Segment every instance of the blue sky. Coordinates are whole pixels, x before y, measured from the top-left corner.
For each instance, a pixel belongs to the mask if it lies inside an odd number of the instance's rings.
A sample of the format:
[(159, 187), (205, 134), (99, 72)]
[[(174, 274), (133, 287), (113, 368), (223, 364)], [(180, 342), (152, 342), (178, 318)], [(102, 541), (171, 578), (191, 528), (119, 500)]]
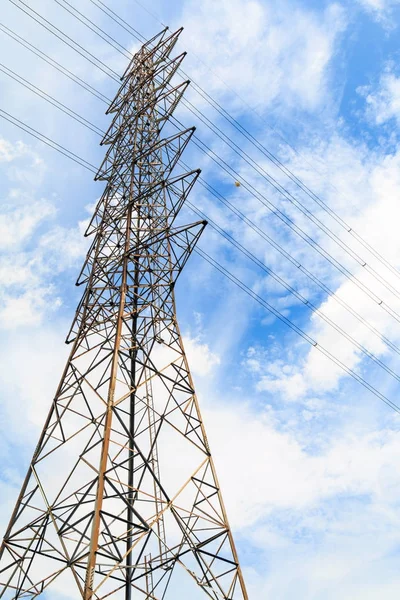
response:
[[(395, 413), (201, 260), (193, 255), (176, 289), (179, 317), (223, 491), (252, 600), (268, 598), (316, 600), (397, 599), (400, 590), (398, 509), (400, 502), (400, 419)], [(152, 2), (151, 11), (172, 27), (185, 26), (179, 48), (188, 51), (183, 70), (192, 77), (395, 267), (400, 268), (399, 216), (400, 168), (399, 124), (400, 120), (400, 2), (393, 0), (355, 0), (349, 2), (238, 0)], [(0, 470), (0, 526), (4, 529), (68, 352), (63, 342), (80, 296), (74, 283), (86, 251), (85, 224), (102, 189), (89, 172), (0, 119), (0, 352), (1, 364), (0, 419), (2, 460)], [(333, 291), (326, 294), (198, 185), (189, 199), (391, 369), (400, 373), (397, 354), (346, 311), (337, 299), (346, 302), (394, 345), (400, 347), (400, 324), (278, 220), (243, 186), (239, 187), (205, 155), (192, 146), (184, 158), (193, 168), (201, 166), (204, 178)], [(265, 299), (396, 404), (399, 383), (208, 228), (200, 245)], [(178, 116), (188, 126), (196, 124), (199, 137), (238, 171), (240, 180), (250, 182), (394, 311), (400, 313), (400, 299), (370, 275), (185, 109)], [(103, 159), (98, 137), (0, 72), (0, 107), (96, 165)], [(0, 62), (102, 128), (107, 127), (106, 106), (0, 31)], [(399, 279), (303, 193), (191, 89), (187, 97), (209, 117), (398, 291)], [(107, 96), (115, 95), (116, 84), (5, 0), (0, 21), (29, 40)], [(68, 15), (54, 0), (35, 0), (29, 4), (120, 73), (127, 61)], [(135, 2), (116, 0), (112, 8), (148, 38), (162, 26)], [(137, 43), (87, 0), (71, 2), (132, 51)], [(188, 208), (184, 218), (198, 220)]]

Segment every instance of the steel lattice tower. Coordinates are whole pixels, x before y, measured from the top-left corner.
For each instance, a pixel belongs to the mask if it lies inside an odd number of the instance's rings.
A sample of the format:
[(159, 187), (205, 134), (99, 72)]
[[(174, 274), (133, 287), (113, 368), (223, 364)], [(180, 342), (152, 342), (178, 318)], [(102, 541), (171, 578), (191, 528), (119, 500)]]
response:
[(85, 286), (67, 341), (73, 346), (2, 544), (0, 558), (0, 598), (51, 598), (62, 590), (67, 597), (99, 600), (104, 598), (170, 600), (178, 598), (248, 599), (176, 318), (174, 286), (205, 225), (204, 221), (179, 227), (175, 220), (200, 172), (181, 172), (178, 162), (193, 133), (193, 127), (170, 136), (166, 127), (189, 82), (173, 85), (172, 80), (185, 55), (170, 58), (181, 30), (172, 34), (166, 29), (139, 49), (122, 78), (122, 85), (107, 112), (115, 115), (102, 143), (110, 146), (96, 178), (108, 182), (86, 233), (94, 238), (76, 285)]

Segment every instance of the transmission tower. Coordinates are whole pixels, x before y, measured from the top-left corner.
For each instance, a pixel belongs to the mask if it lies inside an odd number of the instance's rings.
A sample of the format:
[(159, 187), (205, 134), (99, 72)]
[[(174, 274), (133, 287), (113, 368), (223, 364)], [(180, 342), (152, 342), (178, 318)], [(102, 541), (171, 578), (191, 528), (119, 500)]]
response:
[(174, 285), (203, 230), (206, 222), (180, 226), (176, 219), (200, 171), (182, 172), (178, 162), (193, 133), (193, 128), (171, 134), (171, 117), (189, 83), (174, 84), (173, 78), (186, 53), (170, 58), (181, 30), (171, 34), (167, 28), (147, 43), (134, 55), (122, 79), (122, 84), (107, 112), (113, 114), (112, 124), (101, 142), (109, 147), (96, 178), (108, 182), (86, 233), (94, 237), (77, 283), (85, 288), (67, 339), (72, 349), (2, 543), (0, 554), (0, 599), (53, 598), (61, 594), (63, 598), (139, 600), (167, 600), (203, 598), (238, 600), (248, 599), (199, 408), (176, 317)]

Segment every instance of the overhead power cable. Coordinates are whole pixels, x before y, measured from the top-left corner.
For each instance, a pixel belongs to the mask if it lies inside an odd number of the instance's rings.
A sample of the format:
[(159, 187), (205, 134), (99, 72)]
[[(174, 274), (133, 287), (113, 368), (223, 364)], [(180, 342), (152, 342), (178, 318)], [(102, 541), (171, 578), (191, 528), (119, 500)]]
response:
[[(213, 229), (219, 233), (222, 237), (228, 241), (242, 253), (279, 283), (291, 294), (321, 318), (329, 325), (344, 337), (365, 355), (376, 363), (394, 378), (400, 381), (400, 377), (395, 372), (372, 353), (367, 350), (364, 346), (356, 341), (353, 337), (348, 334), (328, 317), (310, 301), (291, 286), (271, 269), (263, 263), (252, 253), (235, 239), (227, 232), (220, 227), (204, 213), (194, 206), (188, 201), (187, 203), (199, 216), (207, 219)], [(35, 137), (42, 136), (36, 130), (32, 130), (37, 134)], [(54, 142), (46, 138), (52, 144), (59, 146)], [(68, 152), (64, 147), (62, 147), (63, 153)], [(75, 155), (82, 163), (86, 162)]]
[[(53, 24), (27, 5), (23, 0), (7, 0), (24, 13), (49, 32), (75, 51), (81, 56), (90, 62), (90, 63), (117, 82), (119, 82), (119, 77), (117, 73), (103, 62), (70, 37), (62, 32), (60, 29), (53, 25)], [(27, 8), (28, 10), (24, 9), (21, 4)], [(37, 19), (34, 15), (37, 15)]]
[[(339, 264), (337, 260), (317, 242), (300, 227), (261, 192), (235, 169), (230, 165), (217, 153), (196, 135), (194, 137), (194, 144), (218, 165), (222, 169), (231, 176), (234, 181), (239, 180), (242, 186), (252, 193), (253, 197), (255, 198), (265, 206), (287, 226), (328, 260), (332, 263)], [(353, 259), (382, 285), (400, 300), (400, 292), (382, 277), (378, 273), (359, 257), (356, 258), (352, 253), (348, 251), (339, 243), (339, 244)], [(324, 229), (330, 238), (336, 241), (333, 232), (324, 226)], [(345, 266), (341, 267), (346, 271), (348, 276), (352, 279), (359, 281)], [(172, 118), (177, 124), (178, 130), (183, 124), (174, 117)], [(315, 222), (314, 218), (310, 218), (306, 211), (301, 210), (302, 213), (313, 222)], [(381, 303), (381, 299), (375, 295), (376, 302)], [(366, 286), (360, 282), (362, 286)]]
[[(286, 224), (292, 228), (297, 227), (296, 233), (305, 241), (308, 243), (336, 268), (363, 291), (378, 305), (396, 320), (399, 322), (399, 315), (378, 297), (368, 287), (363, 284), (342, 265), (328, 253), (318, 246), (315, 241), (309, 236), (307, 234), (301, 235), (302, 230), (298, 227), (271, 203), (265, 203), (265, 197), (261, 199), (248, 187), (246, 187), (246, 182), (242, 180), (242, 185), (256, 198), (260, 201)], [(225, 166), (219, 164), (217, 158), (219, 156), (214, 153), (215, 156), (210, 156), (215, 162), (235, 179), (240, 175), (237, 172), (233, 170), (233, 174), (227, 170), (228, 165), (225, 162)], [(203, 151), (208, 155), (211, 150), (209, 147), (203, 148), (194, 139), (194, 143)], [(180, 122), (178, 121), (179, 126), (181, 126)]]
[(66, 0), (54, 0), (59, 6), (65, 10), (93, 32), (98, 36), (104, 41), (110, 45), (121, 54), (126, 58), (130, 59), (133, 56), (131, 52), (123, 46), (116, 40), (101, 28), (97, 26), (94, 22), (77, 9)]
[[(198, 179), (199, 184), (203, 186), (206, 190), (224, 205), (244, 223), (276, 250), (296, 268), (328, 295), (331, 298), (340, 305), (362, 324), (367, 328), (390, 348), (395, 352), (400, 355), (400, 348), (372, 325), (368, 320), (364, 318), (357, 312), (346, 302), (296, 259), (272, 238), (252, 220), (230, 202), (201, 176)], [(181, 165), (188, 170), (190, 168), (182, 161), (180, 161)]]
[[(22, 80), (26, 83), (19, 82), (20, 77), (12, 71), (10, 72), (17, 76), (13, 77), (18, 83), (27, 84), (26, 87), (35, 93), (38, 93), (39, 97), (49, 102), (76, 120), (81, 124), (98, 134), (100, 136), (106, 133), (96, 126), (85, 119), (80, 115), (59, 102), (51, 96), (49, 96), (44, 92), (26, 80)], [(243, 252), (246, 251), (248, 257), (262, 268), (268, 270), (269, 274), (278, 281), (291, 293), (293, 293), (296, 298), (319, 315), (319, 309), (306, 299), (290, 286), (265, 265), (260, 263), (260, 262), (253, 254), (249, 255), (248, 251), (239, 244), (240, 248), (236, 245), (237, 248)], [(360, 316), (344, 302), (340, 303), (353, 314), (359, 321), (368, 326), (370, 330), (377, 334), (381, 340), (382, 335), (364, 319)], [(324, 285), (307, 270), (303, 268), (303, 272), (321, 287), (335, 298), (336, 298), (332, 291)], [(226, 231), (219, 231), (215, 223), (214, 224), (214, 228), (226, 239), (232, 243), (233, 243), (232, 238)], [(287, 253), (285, 251), (283, 255), (299, 268), (301, 265)], [(205, 180), (203, 184), (206, 189), (212, 192), (215, 191)], [(370, 356), (369, 351), (364, 351), (365, 349), (360, 345), (356, 346), (368, 356)], [(399, 353), (399, 349), (390, 342), (390, 340), (388, 340), (390, 347)], [(211, 221), (207, 215), (200, 214), (199, 210), (193, 207), (193, 210), (197, 211), (199, 215), (207, 218)], [(270, 243), (272, 240), (267, 235), (261, 235)], [(274, 241), (273, 245), (279, 249), (282, 253), (282, 249)], [(337, 329), (336, 324), (332, 322), (332, 326)], [(353, 343), (358, 344), (355, 340), (351, 340)], [(326, 318), (323, 316), (322, 318), (328, 322)], [(225, 198), (225, 205), (228, 205)], [(382, 367), (387, 370), (385, 365)], [(234, 212), (238, 214), (239, 210)], [(254, 228), (254, 224), (253, 223), (253, 229), (258, 230)], [(374, 356), (371, 360), (375, 360)], [(187, 165), (183, 165), (187, 168)], [(215, 193), (213, 194), (217, 197)]]
[[(241, 186), (245, 188), (251, 195), (259, 201), (278, 218), (331, 264), (348, 279), (352, 282), (378, 305), (380, 306), (397, 321), (400, 323), (400, 315), (372, 291), (344, 266), (338, 261), (291, 219), (281, 211), (264, 196), (260, 195), (252, 185), (242, 178), (241, 181)], [(227, 164), (223, 159), (197, 138), (193, 140), (193, 144), (201, 150), (219, 166), (223, 170), (231, 176), (233, 180), (237, 179), (238, 173)]]
[(400, 382), (400, 376), (396, 373), (375, 355), (339, 326), (314, 304), (289, 284), (272, 269), (266, 265), (225, 230), (222, 228), (206, 214), (187, 200), (186, 203), (198, 216), (207, 220), (209, 225), (220, 235), (232, 245), (240, 252), (276, 281), (314, 314), (315, 314), (325, 322), (361, 352), (377, 364), (395, 379)]
[[(246, 217), (237, 210), (224, 198), (207, 182), (202, 177), (199, 182), (211, 193), (224, 204), (245, 223), (253, 228), (257, 233), (260, 232), (262, 237), (276, 248), (287, 259), (298, 268), (302, 267), (302, 272), (321, 288), (334, 298), (360, 322), (364, 324), (381, 339), (382, 339), (393, 349), (400, 354), (400, 350), (359, 315), (346, 303), (337, 298), (335, 294), (306, 269), (301, 265), (275, 242)], [(19, 83), (23, 85), (43, 99), (48, 102), (98, 135), (103, 136), (105, 132), (79, 114), (73, 111), (68, 107), (32, 84), (0, 63), (0, 69)], [(192, 207), (199, 215), (205, 217), (219, 234), (232, 243), (243, 253), (264, 270), (265, 270), (299, 300), (319, 315), (319, 309), (285, 282), (268, 267), (259, 261), (254, 254), (249, 253), (240, 243), (238, 247), (236, 242), (229, 233), (219, 227), (205, 214), (200, 211), (196, 208)], [(364, 350), (362, 346), (358, 345), (359, 349), (369, 356), (369, 352)], [(332, 326), (337, 329), (336, 323), (332, 322)], [(190, 168), (183, 163), (184, 168)], [(359, 343), (354, 340), (355, 345)], [(321, 316), (325, 320), (326, 316)], [(386, 366), (382, 367), (386, 370)]]
[(73, 81), (104, 103), (108, 105), (112, 101), (99, 91), (94, 88), (82, 79), (49, 56), (49, 55), (45, 53), (12, 30), (0, 22), (0, 31), (1, 31), (15, 41), (40, 58), (54, 68)]
[[(371, 267), (360, 257), (355, 253), (344, 243), (327, 227), (316, 217), (308, 210), (303, 208), (301, 204), (289, 193), (285, 194), (286, 190), (279, 189), (271, 180), (268, 181), (281, 193), (283, 193), (286, 198), (308, 218), (322, 230), (342, 248), (346, 252), (363, 268), (367, 271), (388, 290), (400, 299), (400, 292), (395, 288), (384, 278), (379, 275), (376, 270)], [(279, 211), (281, 215), (284, 215), (285, 219), (284, 221), (287, 226), (291, 221), (292, 225), (294, 222), (290, 219), (281, 211)], [(204, 145), (208, 152), (213, 152), (209, 147), (200, 140), (197, 141)], [(263, 196), (253, 185), (252, 188), (266, 200), (265, 196)], [(95, 57), (104, 67), (108, 68), (106, 64)], [(377, 299), (378, 303), (382, 303), (382, 301), (375, 295)], [(224, 161), (222, 162), (228, 167), (230, 166)], [(17, 0), (23, 4), (25, 4), (22, 0)], [(400, 314), (399, 316), (394, 310), (393, 312), (400, 318)], [(77, 45), (81, 48), (85, 49), (77, 43)], [(237, 177), (239, 174), (235, 171), (234, 171)], [(10, 0), (10, 1), (14, 3), (14, 0)], [(59, 4), (58, 0), (54, 0)], [(267, 203), (272, 204), (268, 201), (267, 199)], [(259, 196), (258, 198), (259, 202), (260, 200)], [(306, 236), (310, 239), (310, 236)], [(233, 144), (235, 143), (230, 140)], [(239, 147), (235, 144), (237, 148)], [(49, 23), (51, 22), (45, 21)], [(297, 228), (298, 230), (301, 228)], [(303, 239), (305, 239), (302, 235)]]
[[(353, 237), (380, 262), (393, 273), (396, 277), (400, 277), (400, 271), (395, 267), (361, 236), (326, 203), (286, 166), (264, 145), (254, 136), (237, 120), (195, 82), (192, 79), (191, 83), (193, 87), (201, 97), (214, 106), (215, 110), (239, 132), (247, 139), (267, 158), (308, 196), (323, 208), (344, 229)], [(182, 78), (186, 77), (186, 73), (182, 73)], [(285, 142), (291, 147), (290, 142)], [(336, 191), (336, 187), (332, 186)]]
[(0, 71), (2, 72), (34, 93), (44, 100), (57, 108), (79, 123), (100, 136), (104, 135), (104, 132), (95, 125), (71, 109), (25, 79), (4, 65), (0, 63)]
[(206, 117), (203, 112), (196, 108), (190, 101), (183, 99), (183, 105), (190, 106), (189, 110), (219, 138), (227, 144), (229, 148), (239, 156), (260, 175), (279, 193), (309, 219), (354, 260), (381, 283), (385, 287), (400, 299), (400, 292), (389, 283), (371, 266), (328, 227), (317, 217), (292, 195), (290, 191), (282, 185), (246, 152), (228, 136), (215, 124)]
[(310, 336), (281, 313), (255, 292), (228, 270), (223, 267), (220, 263), (216, 261), (200, 247), (197, 246), (194, 251), (238, 287), (271, 313), (282, 322), (295, 332), (317, 350), (327, 357), (330, 361), (337, 365), (343, 371), (354, 379), (392, 409), (400, 414), (400, 407), (379, 391), (356, 372), (347, 366)]
[[(395, 267), (350, 226), (345, 220), (316, 194), (298, 177), (286, 166), (263, 144), (244, 126), (234, 117), (216, 100), (201, 87), (197, 82), (190, 78), (193, 88), (210, 104), (214, 107), (217, 112), (245, 137), (282, 171), (288, 177), (314, 201), (330, 214), (330, 216), (350, 234), (366, 249), (376, 258), (386, 266), (390, 271), (398, 277), (400, 277), (400, 273), (399, 269)], [(192, 50), (192, 54), (198, 58), (208, 70), (220, 80), (231, 93), (232, 93), (273, 132), (280, 137), (285, 144), (295, 153), (303, 158), (311, 168), (315, 169), (303, 155), (280, 133), (266, 121), (260, 113), (253, 107), (235, 90), (230, 86), (200, 57)], [(113, 11), (110, 11), (118, 17), (120, 26), (133, 35), (135, 31), (127, 21), (120, 17)], [(132, 0), (139, 6), (151, 15), (157, 22), (161, 23), (161, 20), (153, 13), (149, 11), (137, 0)], [(182, 79), (189, 79), (188, 74), (183, 69), (179, 69)], [(339, 193), (336, 187), (329, 182), (330, 187)], [(89, 0), (94, 4), (96, 5), (95, 0)], [(99, 0), (98, 0), (103, 6), (107, 6)]]
[[(148, 9), (142, 2), (139, 2), (139, 0), (134, 0), (135, 3), (139, 6), (146, 12), (156, 20), (161, 26), (166, 27), (167, 27), (157, 16), (157, 15), (149, 10)], [(102, 0), (97, 0), (102, 4), (104, 4), (100, 1)], [(92, 1), (94, 0), (90, 0)]]
[[(394, 403), (354, 371), (347, 366), (310, 336), (252, 290), (243, 282), (217, 262), (200, 248), (197, 248), (197, 253), (213, 266), (265, 308), (266, 308), (280, 320), (288, 326), (310, 344), (317, 349), (345, 372), (353, 378), (395, 411), (400, 413), (400, 407)], [(0, 109), (0, 117), (4, 118), (8, 121), (72, 160), (92, 172), (97, 172), (96, 168), (92, 164), (45, 136), (11, 115)]]
[[(263, 232), (256, 224), (252, 222), (242, 213), (232, 205), (207, 182), (200, 176), (200, 184), (218, 199), (243, 221), (283, 255), (287, 259), (298, 268), (309, 278), (332, 297), (336, 300), (360, 322), (365, 325), (391, 348), (400, 355), (400, 349), (373, 327), (346, 303), (336, 296), (332, 290), (331, 290), (297, 261), (278, 244)], [(23, 85), (36, 94), (42, 99), (48, 102), (98, 135), (103, 136), (105, 132), (89, 121), (39, 88), (6, 67), (0, 63), (0, 70), (4, 72), (11, 77), (17, 82)], [(248, 257), (262, 268), (267, 269), (270, 274), (300, 301), (318, 314), (320, 310), (285, 282), (268, 267), (260, 262), (253, 253), (250, 257), (248, 251), (239, 243), (240, 248), (236, 246), (242, 253), (245, 252)], [(205, 214), (194, 207), (192, 208), (201, 216), (205, 217), (212, 225), (215, 230), (226, 239), (233, 244), (233, 239), (227, 231), (221, 229)], [(188, 165), (180, 161), (184, 168), (189, 169)], [(333, 322), (332, 326), (337, 329), (336, 324)], [(365, 352), (369, 357), (369, 351)], [(363, 351), (361, 346), (358, 348)]]
[(82, 166), (93, 173), (97, 173), (96, 167), (87, 161), (66, 148), (31, 127), (2, 109), (0, 109), (0, 117), (8, 121), (19, 128), (65, 156), (81, 166)]
[(106, 15), (123, 28), (131, 35), (140, 42), (142, 43), (146, 41), (143, 35), (135, 29), (120, 17), (119, 17), (117, 13), (110, 8), (100, 0), (94, 1), (96, 0), (90, 0), (90, 2), (100, 9)]
[[(277, 191), (281, 194), (303, 214), (308, 218), (354, 260), (362, 267), (373, 275), (383, 285), (400, 299), (400, 292), (394, 288), (383, 278), (361, 257), (354, 251), (317, 217), (300, 202), (293, 195), (289, 190), (282, 185), (226, 134), (190, 101), (183, 98), (182, 101), (185, 106), (220, 139), (225, 143), (251, 167), (260, 175)], [(66, 0), (54, 0), (58, 5), (71, 14), (119, 52), (126, 57), (132, 57), (132, 53), (107, 34), (104, 30), (99, 28), (95, 23), (74, 7)], [(340, 218), (340, 223), (348, 232), (348, 227)], [(278, 165), (284, 167), (278, 160)], [(269, 152), (268, 159), (272, 156)], [(182, 71), (182, 75), (187, 75)], [(335, 214), (334, 211), (329, 211)]]

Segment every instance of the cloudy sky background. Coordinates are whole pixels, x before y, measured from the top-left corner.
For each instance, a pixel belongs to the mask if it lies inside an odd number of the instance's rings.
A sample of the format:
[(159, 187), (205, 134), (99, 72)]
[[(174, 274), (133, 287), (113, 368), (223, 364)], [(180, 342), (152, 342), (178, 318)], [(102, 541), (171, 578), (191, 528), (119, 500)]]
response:
[[(193, 255), (179, 283), (177, 297), (180, 320), (228, 510), (252, 600), (303, 598), (309, 600), (397, 599), (400, 589), (399, 562), (400, 546), (400, 416), (199, 258)], [(190, 0), (152, 3), (150, 10), (171, 27), (185, 26), (178, 49), (188, 51), (183, 70), (205, 89), (393, 266), (400, 268), (399, 210), (400, 174), (400, 92), (399, 53), (400, 2), (393, 0), (309, 1)], [(184, 160), (203, 169), (203, 177), (331, 291), (326, 293), (199, 185), (189, 199), (358, 343), (352, 344), (260, 268), (230, 246), (209, 227), (200, 245), (268, 302), (392, 402), (399, 405), (400, 277), (375, 257), (192, 90), (187, 97), (360, 258), (358, 262), (268, 184), (266, 180), (183, 107), (178, 117), (188, 126), (197, 124), (199, 137), (239, 173), (240, 187), (206, 155), (191, 147)], [(80, 294), (74, 283), (86, 251), (85, 224), (103, 187), (85, 170), (0, 118), (0, 358), (1, 362), (0, 423), (0, 527), (4, 530), (69, 349), (63, 343)], [(97, 166), (103, 158), (98, 136), (42, 100), (0, 71), (0, 107)], [(11, 39), (0, 30), (0, 62), (103, 129), (107, 127), (106, 105)], [(35, 23), (8, 0), (1, 0), (1, 23), (28, 40), (111, 99), (118, 84)], [(28, 4), (118, 72), (125, 70), (126, 59), (73, 18), (53, 0), (33, 0)], [(135, 2), (117, 0), (111, 7), (146, 37), (152, 37), (162, 26)], [(126, 47), (134, 51), (138, 43), (88, 0), (70, 2)], [(359, 287), (268, 211), (265, 198), (276, 206), (356, 279)], [(360, 322), (360, 317), (386, 338), (391, 346)], [(264, 205), (248, 189), (253, 185), (264, 198)], [(342, 307), (344, 301), (360, 316), (359, 320)], [(186, 221), (199, 218), (186, 208)], [(377, 365), (380, 360), (391, 373)]]

